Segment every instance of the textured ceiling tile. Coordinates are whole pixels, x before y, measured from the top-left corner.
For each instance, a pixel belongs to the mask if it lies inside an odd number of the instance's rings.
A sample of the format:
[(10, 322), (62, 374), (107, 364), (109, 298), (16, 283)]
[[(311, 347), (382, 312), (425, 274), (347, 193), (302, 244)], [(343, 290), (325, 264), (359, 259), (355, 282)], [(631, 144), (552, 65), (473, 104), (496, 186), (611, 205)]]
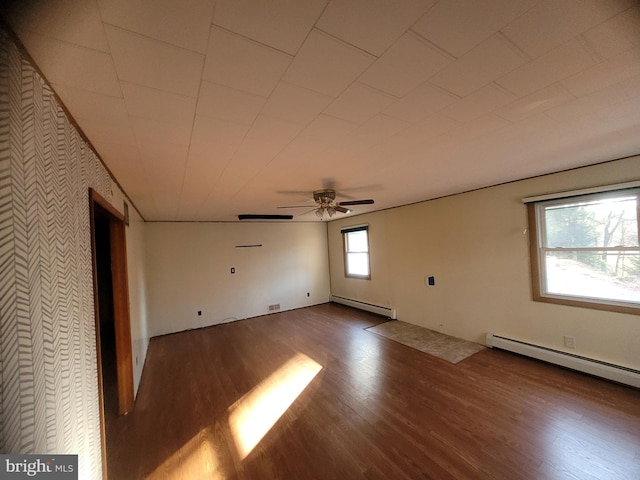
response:
[(595, 0), (546, 0), (530, 10), (501, 30), (502, 32), (533, 59), (543, 54), (591, 28), (603, 22), (633, 5), (635, 0), (613, 0), (609, 1)]
[(283, 78), (284, 81), (328, 95), (336, 97), (370, 65), (375, 61), (374, 57), (314, 29), (309, 35), (288, 69)]
[(416, 122), (421, 120), (431, 114), (435, 113), (458, 100), (458, 97), (426, 82), (384, 110), (384, 113), (409, 122)]
[(412, 28), (416, 32), (456, 57), (460, 57), (481, 42), (485, 40), (540, 1), (541, 0), (496, 0), (488, 1), (466, 0), (439, 2), (422, 17)]
[(106, 30), (119, 79), (128, 82), (182, 95), (196, 97), (200, 82), (204, 56), (178, 47), (114, 27), (106, 26)]
[[(287, 143), (279, 144), (273, 141), (267, 142), (259, 140), (246, 140), (238, 149), (234, 154), (233, 159), (229, 167), (225, 172), (226, 175), (231, 172), (238, 176), (237, 180), (242, 184), (252, 178), (262, 167), (266, 165), (280, 152), (286, 147)], [(245, 170), (249, 178), (244, 178), (237, 174)]]
[(352, 136), (345, 137), (340, 141), (331, 147), (328, 151), (331, 156), (335, 156), (335, 158), (343, 158), (349, 160), (346, 162), (342, 162), (341, 174), (345, 174), (345, 170), (353, 171), (354, 166), (353, 165), (355, 157), (362, 154), (378, 144), (380, 140), (372, 137), (351, 135)]
[(584, 36), (589, 44), (601, 58), (608, 58), (632, 48), (640, 48), (640, 6), (636, 6), (625, 11), (605, 22), (595, 27), (584, 33)]
[(462, 123), (469, 122), (494, 111), (499, 108), (513, 101), (515, 97), (503, 89), (494, 84), (490, 84), (463, 98), (442, 110), (442, 114), (454, 119)]
[[(413, 33), (406, 33), (393, 45), (370, 67), (359, 77), (358, 81), (396, 96), (402, 97), (425, 81), (452, 61), (452, 59)], [(399, 71), (403, 71), (402, 75), (398, 75)]]
[(459, 96), (465, 96), (483, 86), (488, 84), (525, 63), (525, 59), (498, 35), (494, 35), (474, 48), (459, 59), (449, 65), (431, 78), (430, 82), (442, 88)]
[(299, 134), (303, 127), (301, 125), (277, 119), (263, 115), (259, 115), (255, 122), (254, 122), (234, 156), (234, 163), (245, 161), (251, 161), (255, 163), (266, 163), (274, 157), (280, 152)]
[(319, 28), (377, 56), (381, 54), (400, 37), (423, 14), (434, 4), (436, 0), (401, 0), (392, 2), (363, 0), (334, 0), (329, 3), (318, 23)]
[[(188, 146), (164, 142), (154, 142), (144, 143), (137, 142), (141, 156), (145, 163), (145, 166), (150, 167), (161, 165), (179, 165), (175, 168), (184, 168), (188, 152)], [(148, 173), (151, 170), (147, 168)]]
[(52, 0), (35, 2), (25, 0), (8, 3), (3, 11), (13, 28), (23, 41), (33, 32), (68, 43), (109, 53), (109, 45), (105, 35), (100, 12), (94, 2), (88, 2), (84, 0)]
[(209, 116), (241, 124), (250, 125), (254, 120), (264, 105), (266, 98), (227, 87), (206, 82), (202, 82), (197, 108), (197, 114), (202, 115)]
[(218, 28), (213, 27), (211, 31), (203, 75), (203, 79), (212, 82), (242, 90), (256, 95), (267, 96), (271, 93), (289, 65), (292, 57), (274, 49)]
[[(248, 151), (244, 152), (237, 152), (222, 173), (214, 189), (211, 193), (209, 198), (214, 201), (229, 202), (234, 199), (240, 189), (260, 173), (261, 168), (270, 161), (271, 157), (263, 152), (257, 151)], [(242, 212), (235, 212), (237, 214)]]
[(478, 147), (477, 140), (481, 138), (485, 138), (489, 136), (489, 143), (498, 141), (500, 137), (496, 136), (506, 128), (511, 126), (513, 123), (492, 113), (460, 125), (456, 128), (446, 133), (450, 140), (450, 146), (461, 146), (473, 150)]
[(461, 124), (459, 122), (449, 117), (447, 117), (439, 113), (436, 113), (429, 116), (401, 132), (397, 135), (406, 139), (412, 143), (416, 144), (420, 144), (432, 138), (453, 130)]
[(596, 61), (592, 55), (585, 49), (580, 41), (575, 39), (528, 63), (497, 80), (500, 85), (519, 96), (527, 95), (579, 72), (593, 65)]
[(408, 128), (411, 124), (390, 116), (382, 114), (378, 114), (370, 119), (359, 127), (353, 132), (353, 136), (371, 138), (379, 142), (391, 136)]
[(328, 142), (335, 142), (357, 128), (359, 124), (328, 115), (320, 114), (301, 132), (300, 136), (316, 139)]
[(26, 49), (50, 82), (57, 84), (76, 88), (116, 97), (122, 96), (112, 58), (109, 54), (63, 42), (33, 33), (22, 40)]
[(90, 118), (86, 118), (78, 117), (76, 120), (80, 123), (83, 131), (91, 142), (114, 143), (133, 145), (136, 143), (131, 123), (127, 117), (118, 123), (110, 123), (94, 117)]
[(276, 88), (265, 104), (262, 112), (263, 114), (291, 122), (307, 125), (333, 101), (333, 97), (328, 96), (303, 88), (293, 85), (281, 82)]
[(397, 98), (384, 93), (362, 84), (354, 83), (326, 109), (324, 113), (349, 121), (357, 123), (363, 123), (386, 108), (397, 100)]
[(191, 134), (191, 122), (186, 122), (178, 124), (174, 123), (169, 123), (159, 120), (132, 116), (131, 121), (135, 136), (138, 143), (150, 143), (154, 142), (165, 143), (163, 142), (188, 146)]
[[(22, 1), (36, 6), (31, 30), (13, 26), (35, 61), (132, 200), (148, 220), (237, 220), (238, 207), (252, 211), (259, 207), (280, 214), (276, 206), (290, 204), (279, 190), (308, 190), (299, 201), (312, 203), (311, 191), (326, 185), (374, 188), (358, 198), (375, 198), (375, 205), (358, 207), (358, 213), (634, 154), (640, 151), (640, 8), (637, 0), (538, 0), (527, 12), (531, 0), (396, 0), (342, 0), (322, 1), (218, 0), (213, 27), (203, 11), (212, 5), (206, 0), (189, 0), (178, 5), (170, 0), (62, 0)], [(420, 60), (433, 54), (436, 60), (460, 56), (423, 81), (429, 69), (441, 67)], [(493, 85), (503, 82), (521, 98), (511, 99)], [(101, 5), (106, 24), (96, 23), (95, 12)], [(297, 81), (279, 84), (287, 73)], [(509, 104), (483, 115), (508, 99)], [(295, 220), (315, 220), (313, 214)]]
[(216, 118), (197, 115), (195, 119), (190, 148), (190, 152), (201, 152), (221, 150), (227, 151), (229, 148), (234, 149), (241, 143), (246, 134), (249, 129), (249, 125), (236, 123), (226, 120)]
[(209, 152), (202, 152), (196, 153), (189, 151), (181, 194), (180, 210), (189, 212), (197, 209), (207, 197), (211, 190), (222, 174), (232, 156), (232, 152), (222, 150), (220, 151), (215, 149)]
[(299, 134), (303, 127), (297, 123), (289, 122), (263, 115), (260, 114), (249, 130), (245, 138), (245, 142), (252, 141), (264, 142), (264, 144), (271, 144), (279, 146), (283, 146), (292, 140), (295, 136)]
[[(309, 162), (320, 162), (324, 160), (323, 152), (329, 146), (325, 141), (310, 137), (297, 136), (279, 153), (274, 160), (274, 166), (277, 165), (282, 168), (297, 170), (304, 169)], [(281, 174), (279, 170), (276, 176)]]
[(159, 182), (160, 186), (156, 187), (156, 183), (152, 183), (153, 187), (151, 191), (157, 217), (151, 217), (147, 219), (150, 221), (159, 221), (164, 219), (164, 221), (175, 221), (177, 214), (177, 207), (179, 200), (179, 193), (181, 185), (176, 178), (172, 177), (168, 180), (164, 180), (166, 175), (170, 175), (170, 173), (158, 172), (152, 176), (154, 182), (159, 178), (164, 181)]
[[(158, 194), (164, 193), (169, 197), (178, 196), (182, 186), (187, 157), (187, 147), (168, 143), (154, 143), (139, 144), (142, 161), (154, 194), (154, 199), (157, 203), (159, 200)], [(174, 203), (172, 207), (175, 211), (178, 203)], [(172, 205), (168, 202), (167, 206)]]
[(84, 118), (111, 124), (116, 124), (127, 121), (128, 113), (124, 100), (121, 98), (57, 84), (53, 83), (52, 86), (74, 118)]
[(121, 82), (121, 86), (124, 97), (126, 108), (130, 115), (145, 118), (155, 119), (161, 121), (178, 125), (188, 124), (192, 123), (195, 112), (196, 99), (192, 97), (179, 95), (164, 91), (132, 84), (125, 82)]
[(618, 104), (626, 102), (632, 99), (640, 97), (640, 74), (603, 89), (578, 98), (568, 103), (552, 109), (545, 113), (550, 117), (562, 121), (566, 121), (590, 115), (596, 112), (605, 112), (607, 108), (612, 109)]
[(149, 187), (143, 165), (140, 160), (140, 153), (136, 144), (128, 144), (128, 145), (109, 142), (92, 142), (103, 161), (108, 164), (111, 171), (122, 183), (123, 187), (129, 195), (143, 195), (148, 191)]
[(209, 29), (213, 13), (214, 0), (190, 0), (186, 2), (177, 2), (173, 0), (153, 0), (151, 9), (146, 1), (118, 0), (98, 0), (100, 12), (105, 23), (113, 25), (187, 49), (201, 53), (205, 52), (209, 33)]
[(581, 96), (593, 92), (629, 78), (640, 74), (640, 44), (638, 48), (627, 50), (617, 56), (611, 57), (604, 61), (578, 73), (562, 81), (562, 85), (574, 95)]
[(264, 0), (218, 0), (216, 3), (213, 23), (226, 29), (234, 32), (293, 55), (297, 52), (324, 8), (328, 0), (310, 0), (302, 2), (298, 0), (282, 0), (275, 2)]
[(511, 121), (519, 121), (529, 117), (543, 112), (549, 109), (568, 102), (572, 100), (573, 96), (563, 88), (556, 84), (538, 91), (525, 97), (523, 97), (498, 110), (496, 113), (502, 117)]

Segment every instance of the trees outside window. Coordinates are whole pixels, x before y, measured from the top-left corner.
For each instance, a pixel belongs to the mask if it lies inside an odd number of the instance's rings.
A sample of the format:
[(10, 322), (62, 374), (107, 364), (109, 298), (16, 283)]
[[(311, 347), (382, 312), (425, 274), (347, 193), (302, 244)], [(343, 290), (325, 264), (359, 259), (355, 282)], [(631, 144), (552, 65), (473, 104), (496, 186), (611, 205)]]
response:
[(538, 300), (612, 310), (640, 313), (640, 254), (639, 229), (640, 189), (636, 188), (546, 201), (529, 204), (534, 299)]

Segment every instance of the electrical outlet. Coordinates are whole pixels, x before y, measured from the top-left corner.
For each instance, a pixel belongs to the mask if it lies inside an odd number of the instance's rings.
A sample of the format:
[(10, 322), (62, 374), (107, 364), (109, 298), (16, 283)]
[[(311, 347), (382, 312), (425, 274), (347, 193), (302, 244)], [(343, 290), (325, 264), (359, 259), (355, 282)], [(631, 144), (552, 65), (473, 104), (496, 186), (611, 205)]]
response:
[(571, 336), (564, 336), (564, 343), (565, 347), (575, 349), (576, 347), (575, 341), (575, 337)]
[(202, 311), (200, 310), (198, 310), (197, 313), (198, 316), (201, 316), (202, 315)]

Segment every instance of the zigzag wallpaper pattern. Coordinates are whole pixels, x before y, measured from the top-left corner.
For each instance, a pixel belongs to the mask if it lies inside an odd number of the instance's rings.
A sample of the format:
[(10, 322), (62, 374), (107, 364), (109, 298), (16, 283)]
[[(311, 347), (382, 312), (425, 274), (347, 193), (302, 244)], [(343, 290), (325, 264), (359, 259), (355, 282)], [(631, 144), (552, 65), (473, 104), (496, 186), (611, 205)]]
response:
[(101, 478), (101, 452), (89, 216), (88, 188), (92, 187), (110, 202), (118, 188), (100, 161), (68, 120), (53, 93), (11, 40), (9, 34), (0, 28), (0, 453), (71, 453), (79, 455), (79, 478)]

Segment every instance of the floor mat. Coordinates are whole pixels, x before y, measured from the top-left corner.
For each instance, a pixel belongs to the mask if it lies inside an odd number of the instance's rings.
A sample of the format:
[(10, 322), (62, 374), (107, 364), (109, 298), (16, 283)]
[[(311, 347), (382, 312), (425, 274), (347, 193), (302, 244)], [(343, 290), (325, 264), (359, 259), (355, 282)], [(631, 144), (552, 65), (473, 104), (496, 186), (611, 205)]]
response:
[(395, 341), (421, 351), (443, 359), (455, 364), (461, 361), (485, 348), (483, 345), (461, 339), (430, 330), (419, 326), (395, 320), (386, 322), (366, 329), (371, 332)]

